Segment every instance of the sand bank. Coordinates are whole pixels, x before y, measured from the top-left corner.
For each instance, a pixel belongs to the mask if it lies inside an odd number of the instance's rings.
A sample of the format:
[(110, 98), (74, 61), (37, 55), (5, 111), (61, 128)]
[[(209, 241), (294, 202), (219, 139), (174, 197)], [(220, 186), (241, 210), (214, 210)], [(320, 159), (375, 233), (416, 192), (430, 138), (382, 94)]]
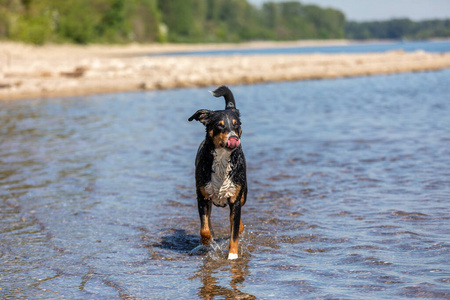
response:
[[(175, 57), (159, 56), (146, 56), (146, 54), (173, 51), (193, 51), (203, 49), (224, 49), (240, 47), (283, 47), (314, 46), (318, 42), (268, 43), (263, 42), (238, 45), (164, 45), (93, 46), (51, 45), (39, 47), (14, 43), (0, 43), (0, 100), (86, 95), (90, 94), (142, 90), (149, 90), (207, 86), (225, 84), (248, 84), (255, 83), (330, 78), (436, 70), (450, 67), (450, 53), (439, 54), (420, 51), (409, 53), (401, 51), (392, 51), (384, 53), (352, 54), (316, 54), (221, 56), (179, 56)], [(328, 41), (319, 45), (347, 44), (347, 41)]]

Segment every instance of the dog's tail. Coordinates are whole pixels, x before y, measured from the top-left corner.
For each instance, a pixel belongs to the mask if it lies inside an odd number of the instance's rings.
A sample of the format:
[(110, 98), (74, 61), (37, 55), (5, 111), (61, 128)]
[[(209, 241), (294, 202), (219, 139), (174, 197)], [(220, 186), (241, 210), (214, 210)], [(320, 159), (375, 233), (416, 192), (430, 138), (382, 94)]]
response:
[(234, 97), (230, 89), (224, 85), (219, 87), (215, 90), (210, 92), (213, 96), (218, 97), (224, 96), (225, 101), (226, 105), (225, 109), (235, 109), (236, 107), (236, 105)]

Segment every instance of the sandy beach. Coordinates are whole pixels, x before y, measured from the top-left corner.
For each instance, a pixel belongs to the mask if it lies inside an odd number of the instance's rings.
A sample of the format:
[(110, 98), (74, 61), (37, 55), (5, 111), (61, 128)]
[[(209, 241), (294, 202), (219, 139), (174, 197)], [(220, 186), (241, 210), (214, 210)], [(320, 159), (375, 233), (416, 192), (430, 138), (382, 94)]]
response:
[(10, 100), (48, 97), (74, 96), (127, 91), (165, 89), (226, 84), (250, 84), (254, 83), (331, 78), (437, 70), (450, 67), (450, 53), (439, 54), (420, 51), (413, 52), (393, 51), (382, 53), (352, 54), (316, 54), (221, 56), (148, 56), (152, 53), (176, 51), (188, 51), (220, 49), (266, 47), (292, 47), (320, 45), (345, 45), (347, 41), (325, 41), (327, 42), (253, 43), (234, 45), (142, 45), (108, 46), (94, 45), (88, 46), (66, 45), (48, 45), (40, 47), (16, 43), (0, 42), (0, 100)]

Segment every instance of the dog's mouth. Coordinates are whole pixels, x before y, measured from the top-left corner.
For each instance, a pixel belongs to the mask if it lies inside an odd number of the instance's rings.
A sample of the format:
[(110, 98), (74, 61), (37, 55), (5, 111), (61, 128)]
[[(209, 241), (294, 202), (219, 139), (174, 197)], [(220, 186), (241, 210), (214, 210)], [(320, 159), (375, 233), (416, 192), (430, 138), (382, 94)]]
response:
[(233, 150), (239, 146), (240, 142), (240, 140), (238, 138), (234, 137), (230, 137), (227, 142), (226, 147), (227, 148), (231, 150)]

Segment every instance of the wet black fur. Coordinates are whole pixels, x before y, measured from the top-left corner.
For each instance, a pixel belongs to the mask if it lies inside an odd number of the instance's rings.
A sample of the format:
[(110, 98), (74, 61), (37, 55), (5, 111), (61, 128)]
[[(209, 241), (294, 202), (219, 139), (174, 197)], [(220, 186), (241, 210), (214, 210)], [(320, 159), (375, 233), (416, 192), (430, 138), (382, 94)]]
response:
[[(196, 188), (200, 219), (205, 214), (210, 215), (213, 200), (205, 199), (201, 192), (201, 188), (206, 186), (211, 180), (213, 171), (212, 167), (214, 159), (213, 153), (216, 147), (213, 141), (214, 136), (232, 131), (238, 131), (240, 141), (241, 129), (240, 114), (236, 107), (233, 95), (227, 87), (221, 86), (211, 94), (217, 97), (224, 96), (226, 104), (226, 110), (211, 111), (203, 109), (198, 111), (188, 119), (189, 121), (196, 120), (205, 125), (206, 129), (206, 135), (205, 139), (201, 144), (198, 150), (195, 162), (196, 171), (195, 169)], [(232, 167), (229, 176), (232, 182), (236, 185), (242, 186), (239, 193), (236, 198), (237, 200), (233, 203), (228, 200), (230, 208), (230, 216), (234, 225), (235, 230), (232, 231), (232, 238), (236, 240), (239, 234), (239, 227), (241, 216), (241, 206), (245, 204), (247, 197), (246, 162), (241, 144), (239, 142), (239, 146), (231, 150), (230, 160)], [(234, 119), (238, 121), (236, 129), (229, 121)], [(219, 121), (224, 121), (224, 126), (219, 126)], [(211, 129), (213, 132), (213, 137), (209, 136)], [(238, 200), (243, 199), (242, 203)]]

